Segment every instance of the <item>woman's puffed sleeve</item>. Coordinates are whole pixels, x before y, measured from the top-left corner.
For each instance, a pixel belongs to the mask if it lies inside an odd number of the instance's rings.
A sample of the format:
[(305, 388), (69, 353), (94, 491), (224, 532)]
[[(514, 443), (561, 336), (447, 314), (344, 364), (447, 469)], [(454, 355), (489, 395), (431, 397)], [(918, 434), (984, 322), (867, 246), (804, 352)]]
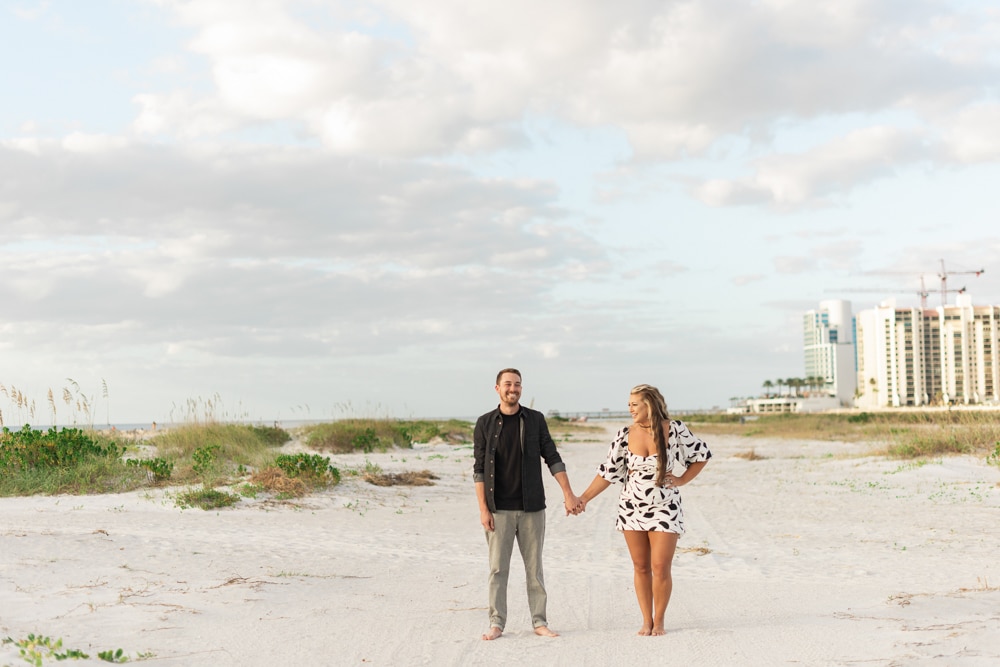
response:
[(624, 482), (627, 471), (627, 464), (625, 456), (625, 451), (627, 447), (627, 428), (623, 428), (617, 434), (610, 446), (606, 460), (598, 467), (597, 474), (609, 482), (614, 483)]
[(705, 442), (691, 433), (687, 425), (680, 421), (674, 421), (671, 435), (674, 436), (678, 451), (680, 461), (685, 467), (695, 462), (708, 461), (712, 456), (711, 452)]

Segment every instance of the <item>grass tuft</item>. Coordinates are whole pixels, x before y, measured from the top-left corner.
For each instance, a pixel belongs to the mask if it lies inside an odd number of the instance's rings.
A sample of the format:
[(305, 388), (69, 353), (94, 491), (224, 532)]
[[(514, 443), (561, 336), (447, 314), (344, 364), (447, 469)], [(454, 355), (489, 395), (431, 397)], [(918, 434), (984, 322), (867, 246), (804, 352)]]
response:
[(369, 483), (378, 486), (393, 486), (397, 485), (416, 486), (429, 486), (434, 485), (434, 481), (440, 478), (429, 470), (421, 471), (410, 471), (399, 473), (391, 473), (371, 472), (364, 474), (363, 479)]
[(757, 454), (754, 448), (741, 452), (734, 454), (734, 458), (744, 459), (745, 460), (752, 461), (763, 460), (767, 458), (763, 456), (758, 454)]
[(230, 493), (207, 487), (193, 489), (182, 493), (177, 496), (177, 503), (180, 507), (185, 508), (197, 507), (206, 510), (221, 508), (231, 506), (240, 501), (241, 497), (239, 495)]

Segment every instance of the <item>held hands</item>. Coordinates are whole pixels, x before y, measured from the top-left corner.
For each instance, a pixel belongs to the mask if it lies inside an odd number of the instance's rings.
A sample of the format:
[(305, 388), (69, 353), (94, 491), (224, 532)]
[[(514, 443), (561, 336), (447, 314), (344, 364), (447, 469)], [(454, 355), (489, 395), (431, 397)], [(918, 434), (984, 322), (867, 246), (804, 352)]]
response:
[(565, 500), (566, 515), (578, 515), (584, 512), (586, 507), (587, 501), (570, 493)]

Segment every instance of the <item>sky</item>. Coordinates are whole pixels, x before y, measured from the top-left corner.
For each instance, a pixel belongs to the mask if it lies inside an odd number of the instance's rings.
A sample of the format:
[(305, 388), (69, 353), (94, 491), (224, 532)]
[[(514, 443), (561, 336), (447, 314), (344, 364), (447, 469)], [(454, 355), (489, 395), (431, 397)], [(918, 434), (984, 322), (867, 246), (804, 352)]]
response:
[(758, 0), (754, 1), (572, 0), (485, 2), (465, 0), (0, 0), (0, 354), (0, 411), (5, 423), (135, 423), (205, 418), (281, 421), (352, 417), (472, 417), (496, 407), (495, 372), (510, 365), (523, 371), (523, 403), (543, 411), (623, 410), (632, 385), (660, 386), (671, 410), (726, 407), (733, 398), (758, 394), (765, 380), (803, 376), (802, 314), (827, 299), (850, 299), (856, 312), (888, 298), (916, 306), (922, 279), (936, 307), (943, 263), (948, 289), (966, 288), (976, 305), (1000, 305), (1000, 12), (995, 3), (957, 0)]

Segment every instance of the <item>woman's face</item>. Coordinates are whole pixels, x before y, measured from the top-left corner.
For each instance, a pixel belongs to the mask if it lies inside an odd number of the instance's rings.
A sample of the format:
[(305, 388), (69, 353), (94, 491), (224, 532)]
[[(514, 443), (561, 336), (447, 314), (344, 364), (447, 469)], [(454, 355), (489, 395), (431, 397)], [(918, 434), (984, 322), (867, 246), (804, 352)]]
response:
[(639, 394), (630, 394), (628, 402), (628, 408), (634, 423), (648, 425), (650, 417), (648, 408)]

